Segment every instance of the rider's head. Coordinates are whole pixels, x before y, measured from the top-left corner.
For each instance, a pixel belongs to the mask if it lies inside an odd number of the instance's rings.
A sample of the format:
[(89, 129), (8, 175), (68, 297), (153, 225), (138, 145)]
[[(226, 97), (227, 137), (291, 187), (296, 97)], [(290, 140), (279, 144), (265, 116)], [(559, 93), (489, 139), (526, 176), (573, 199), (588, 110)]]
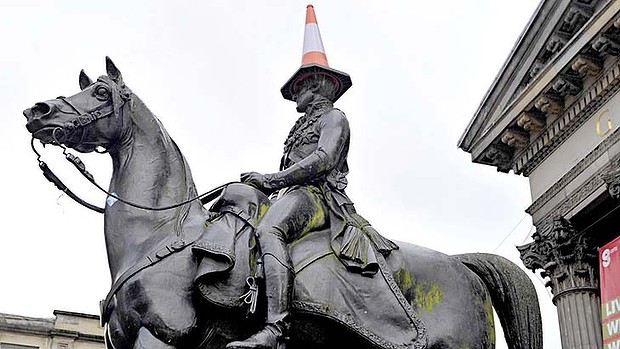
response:
[(336, 85), (333, 78), (328, 75), (322, 74), (315, 74), (310, 76), (303, 80), (300, 84), (299, 91), (310, 90), (314, 93), (318, 94), (329, 100), (333, 102), (335, 101), (336, 89)]
[(310, 104), (320, 99), (325, 99), (331, 102), (334, 102), (336, 93), (336, 87), (334, 82), (329, 76), (321, 74), (316, 74), (308, 77), (300, 82), (297, 92), (293, 98), (297, 104), (297, 111), (304, 112)]

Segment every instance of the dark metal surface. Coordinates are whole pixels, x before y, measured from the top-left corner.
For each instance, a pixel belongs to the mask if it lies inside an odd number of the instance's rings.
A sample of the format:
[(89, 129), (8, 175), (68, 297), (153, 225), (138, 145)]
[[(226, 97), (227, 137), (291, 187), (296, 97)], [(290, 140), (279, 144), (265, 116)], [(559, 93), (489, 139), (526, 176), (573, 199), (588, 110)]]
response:
[[(107, 305), (106, 337), (108, 348), (223, 348), (228, 342), (245, 338), (263, 327), (264, 321), (278, 323), (284, 320), (290, 337), (289, 348), (321, 348), (346, 343), (346, 347), (415, 348), (421, 343), (391, 343), (388, 333), (393, 324), (376, 323), (356, 329), (346, 318), (318, 316), (312, 306), (295, 303), (292, 310), (286, 303), (293, 292), (292, 275), (287, 253), (291, 240), (317, 236), (312, 231), (324, 231), (335, 242), (330, 246), (307, 245), (303, 249), (326, 247), (331, 254), (320, 263), (308, 264), (294, 283), (295, 296), (319, 297), (330, 291), (330, 285), (316, 283), (327, 274), (344, 275), (340, 280), (351, 284), (376, 281), (382, 274), (389, 290), (398, 290), (423, 325), (416, 328), (428, 339), (427, 348), (492, 348), (494, 340), (491, 301), (497, 307), (503, 326), (510, 329), (509, 348), (542, 348), (540, 318), (536, 295), (529, 279), (518, 267), (498, 256), (475, 254), (454, 257), (410, 244), (399, 243), (397, 251), (356, 213), (345, 194), (348, 129), (344, 115), (318, 96), (312, 85), (306, 94), (302, 88), (296, 98), (298, 110), (308, 115), (291, 130), (280, 172), (270, 174), (246, 173), (241, 179), (269, 193), (282, 189), (280, 200), (294, 202), (286, 205), (273, 201), (269, 207), (251, 206), (259, 201), (249, 200), (243, 209), (253, 221), (256, 216), (258, 238), (261, 244), (265, 277), (256, 315), (246, 317), (246, 312), (210, 303), (197, 294), (195, 281), (200, 260), (192, 249), (184, 248), (197, 239), (210, 249), (204, 224), (237, 211), (208, 212), (198, 200), (168, 211), (151, 211), (135, 208), (109, 197), (105, 210), (105, 237), (112, 280), (117, 281), (146, 259), (156, 261), (125, 279)], [(120, 72), (111, 60), (106, 59), (107, 74), (92, 82), (84, 73), (80, 74), (81, 92), (73, 96), (39, 103), (24, 111), (28, 129), (34, 137), (45, 143), (59, 142), (80, 152), (90, 152), (102, 146), (112, 158), (113, 171), (109, 192), (130, 201), (153, 207), (172, 205), (197, 196), (188, 165), (179, 150), (160, 123), (139, 98), (125, 86)], [(370, 289), (345, 289), (340, 290), (362, 307), (367, 303), (385, 314), (368, 314), (366, 320), (387, 315), (396, 310), (375, 302)], [(110, 114), (76, 127), (75, 119), (98, 110), (112, 110)], [(232, 263), (253, 258), (221, 250), (219, 256), (233, 256)], [(250, 235), (252, 224), (240, 224), (233, 233)], [(231, 271), (225, 267), (216, 273), (220, 283)], [(227, 259), (212, 258), (212, 265), (226, 265)], [(349, 243), (369, 241), (369, 246), (353, 248)], [(247, 242), (236, 246), (250, 256)], [(333, 257), (332, 270), (321, 269)], [(244, 278), (237, 283), (241, 290), (246, 286)]]

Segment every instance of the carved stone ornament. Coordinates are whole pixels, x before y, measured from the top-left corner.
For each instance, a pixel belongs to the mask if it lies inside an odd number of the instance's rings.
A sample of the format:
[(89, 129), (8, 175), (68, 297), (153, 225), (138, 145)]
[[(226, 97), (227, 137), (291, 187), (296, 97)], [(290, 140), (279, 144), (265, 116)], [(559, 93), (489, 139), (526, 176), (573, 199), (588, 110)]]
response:
[(564, 22), (561, 27), (560, 30), (565, 33), (572, 34), (586, 22), (592, 14), (592, 10), (582, 6), (572, 6), (568, 11), (567, 15), (564, 18)]
[(613, 168), (603, 175), (603, 180), (604, 180), (610, 195), (613, 199), (620, 200), (620, 168)]
[(511, 128), (506, 130), (503, 134), (501, 138), (502, 143), (512, 147), (520, 148), (524, 148), (528, 145), (529, 141), (529, 134), (525, 131), (521, 129), (517, 128)]
[(596, 39), (592, 44), (592, 48), (596, 51), (601, 54), (608, 54), (616, 56), (620, 53), (620, 42), (606, 34), (603, 34)]
[(546, 286), (550, 286), (556, 297), (565, 292), (573, 290), (594, 289), (598, 286), (597, 265), (598, 254), (595, 246), (590, 243), (590, 238), (587, 234), (577, 231), (568, 220), (562, 217), (555, 217), (547, 229), (541, 233), (537, 232), (533, 234), (534, 241), (528, 244), (517, 247), (521, 255), (522, 260), (525, 266), (533, 271), (542, 269), (541, 276), (551, 278)]
[(587, 75), (593, 76), (597, 75), (601, 72), (602, 66), (601, 60), (597, 57), (586, 55), (580, 55), (572, 62), (571, 68), (582, 76)]
[(546, 49), (553, 54), (554, 54), (560, 51), (564, 46), (567, 42), (568, 40), (567, 36), (563, 35), (555, 34), (550, 37), (550, 38), (546, 45)]
[(557, 93), (562, 96), (571, 95), (576, 95), (581, 91), (582, 87), (582, 81), (578, 77), (570, 76), (560, 76), (554, 81), (552, 85), (552, 89)]
[(514, 148), (502, 143), (498, 143), (489, 147), (489, 149), (485, 152), (483, 162), (498, 167), (498, 171), (506, 172), (509, 170), (512, 158), (514, 154)]
[(557, 96), (550, 94), (544, 94), (538, 98), (535, 103), (535, 107), (545, 114), (557, 114), (561, 112), (564, 108), (564, 103), (563, 99)]
[(545, 64), (544, 63), (540, 61), (536, 61), (533, 65), (529, 74), (531, 78), (535, 78), (542, 70), (545, 66)]
[(540, 132), (546, 125), (546, 118), (541, 114), (533, 112), (522, 112), (517, 119), (517, 125), (530, 132)]

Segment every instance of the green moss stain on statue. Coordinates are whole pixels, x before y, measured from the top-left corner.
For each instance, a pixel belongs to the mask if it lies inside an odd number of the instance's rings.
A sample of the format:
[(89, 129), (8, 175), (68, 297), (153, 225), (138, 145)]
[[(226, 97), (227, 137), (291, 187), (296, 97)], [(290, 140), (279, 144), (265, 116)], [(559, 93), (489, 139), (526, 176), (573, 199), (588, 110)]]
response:
[(313, 227), (320, 226), (321, 222), (325, 222), (325, 211), (323, 210), (323, 206), (320, 201), (320, 199), (317, 195), (310, 191), (308, 192), (312, 195), (308, 195), (317, 208), (310, 218), (309, 223), (301, 234), (304, 235), (310, 231)]
[(262, 203), (260, 205), (259, 203), (258, 217), (257, 221), (261, 222), (260, 221), (267, 211), (269, 209), (270, 205)]
[(495, 336), (494, 315), (491, 299), (487, 297), (483, 302), (483, 306), (484, 312), (486, 316), (486, 320), (488, 324), (489, 328), (490, 343), (495, 343), (496, 338)]
[(396, 282), (403, 294), (407, 294), (412, 287), (413, 286), (413, 282), (411, 276), (411, 274), (406, 269), (402, 268), (395, 271), (393, 275)]
[(422, 281), (418, 281), (415, 286), (414, 293), (414, 298), (412, 301), (412, 305), (417, 308), (428, 312), (432, 311), (434, 306), (442, 301), (443, 297), (443, 293), (441, 289), (439, 284), (432, 282)]

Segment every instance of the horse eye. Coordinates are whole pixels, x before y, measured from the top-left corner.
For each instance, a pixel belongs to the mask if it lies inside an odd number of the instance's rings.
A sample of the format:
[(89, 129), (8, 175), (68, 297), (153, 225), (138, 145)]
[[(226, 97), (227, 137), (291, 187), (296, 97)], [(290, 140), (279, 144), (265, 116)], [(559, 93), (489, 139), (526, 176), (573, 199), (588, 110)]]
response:
[(94, 96), (98, 99), (103, 101), (108, 99), (109, 97), (109, 91), (105, 87), (101, 86), (95, 89), (95, 91)]

